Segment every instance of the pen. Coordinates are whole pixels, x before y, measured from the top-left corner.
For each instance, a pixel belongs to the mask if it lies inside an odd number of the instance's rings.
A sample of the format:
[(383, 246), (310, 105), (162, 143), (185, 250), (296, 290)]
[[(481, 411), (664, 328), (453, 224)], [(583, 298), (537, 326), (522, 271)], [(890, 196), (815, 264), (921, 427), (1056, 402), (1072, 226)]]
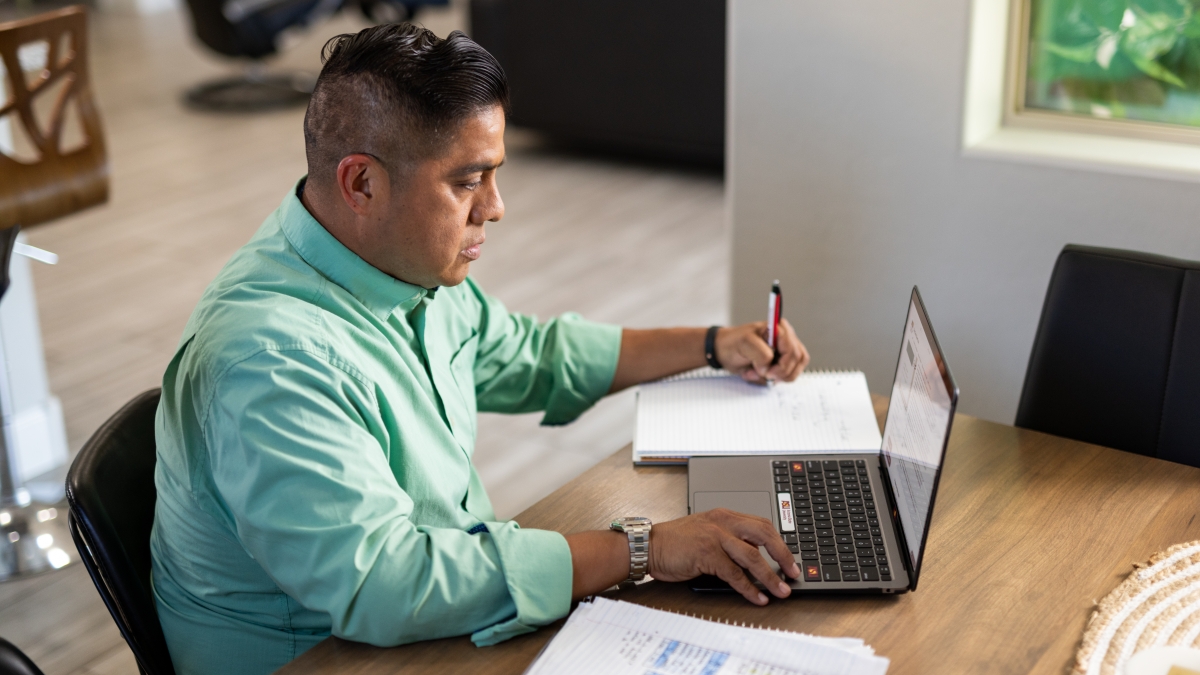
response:
[(775, 365), (779, 360), (780, 354), (778, 343), (778, 334), (782, 313), (782, 298), (779, 280), (774, 280), (769, 296), (767, 328), (768, 332), (767, 337), (768, 346), (773, 350), (774, 354), (771, 364)]

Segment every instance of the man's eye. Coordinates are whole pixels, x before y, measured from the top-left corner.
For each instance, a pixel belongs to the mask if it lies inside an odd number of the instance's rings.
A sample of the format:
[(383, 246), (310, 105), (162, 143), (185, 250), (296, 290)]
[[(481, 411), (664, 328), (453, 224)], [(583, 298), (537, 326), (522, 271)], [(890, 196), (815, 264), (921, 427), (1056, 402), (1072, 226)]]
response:
[(473, 181), (475, 182), (464, 183), (462, 186), (467, 189), (472, 191), (476, 189), (480, 184), (481, 186), (482, 181)]

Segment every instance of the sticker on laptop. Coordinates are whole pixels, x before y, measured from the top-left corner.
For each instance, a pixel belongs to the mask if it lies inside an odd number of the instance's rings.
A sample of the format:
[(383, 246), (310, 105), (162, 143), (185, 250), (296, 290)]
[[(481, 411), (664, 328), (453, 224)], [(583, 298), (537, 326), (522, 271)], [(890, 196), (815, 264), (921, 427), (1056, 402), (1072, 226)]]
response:
[(779, 506), (780, 520), (780, 530), (786, 532), (795, 532), (795, 524), (791, 502), (793, 497), (788, 493), (782, 492), (777, 494)]

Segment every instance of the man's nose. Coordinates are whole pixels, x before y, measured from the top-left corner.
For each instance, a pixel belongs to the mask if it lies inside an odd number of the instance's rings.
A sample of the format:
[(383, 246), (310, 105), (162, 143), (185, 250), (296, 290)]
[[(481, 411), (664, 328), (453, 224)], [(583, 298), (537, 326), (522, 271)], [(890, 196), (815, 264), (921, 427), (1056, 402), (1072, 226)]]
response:
[(473, 209), (472, 221), (477, 223), (501, 221), (505, 211), (504, 204), (496, 184), (493, 180), (489, 185), (489, 189), (480, 197)]

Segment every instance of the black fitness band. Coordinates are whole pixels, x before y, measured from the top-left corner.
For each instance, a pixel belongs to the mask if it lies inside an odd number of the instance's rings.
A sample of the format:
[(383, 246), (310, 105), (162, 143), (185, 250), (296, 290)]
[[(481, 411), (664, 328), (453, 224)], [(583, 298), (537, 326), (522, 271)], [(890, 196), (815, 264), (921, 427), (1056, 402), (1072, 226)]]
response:
[(715, 325), (707, 330), (704, 347), (706, 361), (710, 367), (717, 369), (724, 369), (716, 355), (715, 343), (716, 335), (720, 327)]

